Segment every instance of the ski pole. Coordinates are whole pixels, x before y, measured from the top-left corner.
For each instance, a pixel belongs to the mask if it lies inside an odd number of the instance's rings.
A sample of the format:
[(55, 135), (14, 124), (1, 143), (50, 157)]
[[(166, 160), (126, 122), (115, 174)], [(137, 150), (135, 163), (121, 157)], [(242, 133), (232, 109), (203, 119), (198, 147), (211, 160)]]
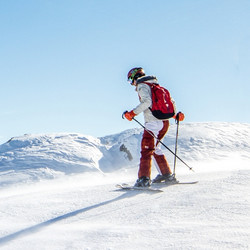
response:
[(175, 148), (174, 163), (173, 174), (175, 177), (176, 160), (177, 150), (177, 143), (178, 137), (179, 123), (179, 118), (177, 115), (177, 121), (176, 119), (177, 123), (176, 121), (177, 125), (176, 135)]
[[(137, 119), (133, 118), (131, 118), (135, 121), (141, 126), (151, 135), (157, 140), (157, 142), (161, 143), (164, 147), (170, 151), (173, 155), (185, 165), (190, 169), (188, 170), (192, 170), (194, 173), (194, 170), (185, 162), (175, 153), (165, 144), (155, 136), (152, 132), (147, 129), (146, 128), (143, 124), (140, 123)], [(177, 148), (176, 149), (177, 151)]]

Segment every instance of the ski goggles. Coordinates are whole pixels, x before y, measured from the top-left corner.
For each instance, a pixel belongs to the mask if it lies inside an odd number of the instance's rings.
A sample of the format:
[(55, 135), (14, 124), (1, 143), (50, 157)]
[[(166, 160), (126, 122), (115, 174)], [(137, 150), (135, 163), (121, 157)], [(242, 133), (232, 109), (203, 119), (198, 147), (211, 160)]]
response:
[[(128, 80), (129, 81), (133, 82), (135, 76), (138, 71), (139, 70), (134, 70), (134, 71), (130, 73)], [(131, 82), (131, 84), (132, 84), (132, 83)]]

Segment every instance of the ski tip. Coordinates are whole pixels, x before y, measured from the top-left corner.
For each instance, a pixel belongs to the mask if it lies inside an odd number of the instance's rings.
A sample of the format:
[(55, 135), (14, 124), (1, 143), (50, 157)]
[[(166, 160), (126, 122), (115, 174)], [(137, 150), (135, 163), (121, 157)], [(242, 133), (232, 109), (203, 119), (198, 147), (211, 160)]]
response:
[(198, 181), (178, 181), (174, 184), (194, 184), (198, 183)]

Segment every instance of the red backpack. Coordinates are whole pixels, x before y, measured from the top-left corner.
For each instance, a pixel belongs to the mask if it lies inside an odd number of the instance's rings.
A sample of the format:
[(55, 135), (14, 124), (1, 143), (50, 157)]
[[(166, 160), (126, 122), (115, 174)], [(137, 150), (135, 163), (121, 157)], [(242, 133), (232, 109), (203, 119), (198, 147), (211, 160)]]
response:
[(168, 119), (174, 116), (175, 114), (175, 110), (173, 102), (172, 102), (170, 94), (168, 90), (158, 84), (152, 84), (145, 82), (144, 83), (151, 87), (152, 97), (152, 108), (150, 108), (151, 111), (154, 117), (161, 120), (166, 119)]

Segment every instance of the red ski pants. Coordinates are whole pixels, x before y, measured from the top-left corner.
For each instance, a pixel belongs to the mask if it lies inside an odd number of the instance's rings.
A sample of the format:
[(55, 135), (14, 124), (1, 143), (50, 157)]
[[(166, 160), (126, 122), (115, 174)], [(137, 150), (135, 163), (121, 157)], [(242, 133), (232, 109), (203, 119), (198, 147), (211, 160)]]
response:
[[(162, 152), (160, 147), (161, 145), (150, 133), (155, 135), (158, 140), (162, 140), (167, 132), (169, 127), (169, 120), (163, 121), (158, 120), (160, 121), (155, 121), (146, 123), (145, 126), (147, 130), (144, 129), (144, 131), (141, 143), (141, 154), (139, 171), (138, 176), (139, 178), (143, 176), (151, 178), (151, 173), (152, 157), (154, 157), (156, 166), (158, 171), (161, 175), (166, 174), (171, 174), (171, 170), (167, 161), (163, 153)], [(147, 132), (148, 129), (151, 132)]]

